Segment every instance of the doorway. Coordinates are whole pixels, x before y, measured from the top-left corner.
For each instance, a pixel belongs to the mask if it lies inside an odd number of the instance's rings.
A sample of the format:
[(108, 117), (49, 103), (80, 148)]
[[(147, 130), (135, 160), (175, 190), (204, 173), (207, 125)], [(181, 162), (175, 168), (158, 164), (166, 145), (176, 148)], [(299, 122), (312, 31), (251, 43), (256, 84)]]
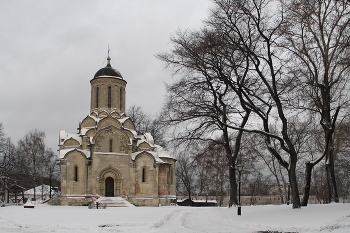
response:
[(108, 197), (114, 197), (114, 179), (111, 177), (107, 177), (105, 181), (105, 196)]

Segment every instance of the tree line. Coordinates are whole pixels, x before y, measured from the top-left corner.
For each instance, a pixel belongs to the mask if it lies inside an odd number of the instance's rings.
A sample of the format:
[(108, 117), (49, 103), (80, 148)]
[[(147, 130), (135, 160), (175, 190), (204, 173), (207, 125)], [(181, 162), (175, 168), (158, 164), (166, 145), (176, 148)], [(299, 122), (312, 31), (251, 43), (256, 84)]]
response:
[[(342, 175), (349, 174), (347, 149), (348, 137), (346, 133), (349, 124), (348, 111), (349, 100), (350, 44), (350, 2), (329, 0), (214, 0), (209, 16), (199, 30), (181, 30), (171, 37), (172, 48), (170, 52), (161, 53), (156, 55), (177, 78), (167, 85), (167, 95), (161, 119), (179, 153), (178, 167), (181, 168), (181, 162), (192, 158), (190, 165), (200, 170), (199, 162), (203, 157), (226, 161), (227, 180), (229, 184), (230, 205), (237, 204), (237, 165), (244, 163), (246, 168), (258, 166), (262, 162), (280, 188), (290, 184), (293, 208), (299, 208), (307, 205), (310, 193), (323, 191), (323, 202), (339, 202), (339, 193), (348, 195), (349, 185)], [(207, 149), (219, 147), (224, 159), (213, 149)], [(200, 171), (195, 176), (200, 188)], [(255, 177), (262, 177), (267, 175), (257, 173)], [(180, 183), (186, 186), (187, 180)]]
[(56, 163), (57, 156), (52, 150), (45, 145), (45, 134), (43, 131), (33, 130), (29, 132), (15, 144), (11, 140), (4, 132), (2, 124), (0, 122), (0, 185), (2, 196), (1, 195), (2, 202), (8, 202), (8, 194), (9, 188), (14, 185), (18, 185), (24, 188), (25, 190), (34, 188), (34, 199), (42, 194), (36, 193), (35, 187), (42, 185), (50, 185), (50, 191), (49, 195), (51, 198), (52, 192), (52, 187), (59, 187), (59, 169)]

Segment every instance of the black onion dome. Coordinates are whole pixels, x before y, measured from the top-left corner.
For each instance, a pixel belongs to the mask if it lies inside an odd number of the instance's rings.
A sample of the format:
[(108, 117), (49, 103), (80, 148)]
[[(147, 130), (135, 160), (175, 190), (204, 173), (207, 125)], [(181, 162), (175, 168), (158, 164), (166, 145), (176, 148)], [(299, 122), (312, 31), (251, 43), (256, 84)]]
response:
[(112, 68), (110, 64), (110, 60), (111, 60), (109, 56), (107, 59), (108, 60), (107, 65), (106, 67), (102, 68), (96, 72), (96, 75), (95, 73), (94, 78), (97, 78), (101, 76), (109, 76), (123, 78), (120, 72)]

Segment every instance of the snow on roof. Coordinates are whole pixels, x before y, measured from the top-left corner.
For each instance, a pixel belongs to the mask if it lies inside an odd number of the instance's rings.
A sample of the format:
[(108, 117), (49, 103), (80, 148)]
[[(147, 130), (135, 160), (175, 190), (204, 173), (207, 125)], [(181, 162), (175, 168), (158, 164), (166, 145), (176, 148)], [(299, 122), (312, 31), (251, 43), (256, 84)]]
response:
[(132, 130), (128, 128), (122, 127), (123, 130), (126, 130), (132, 133), (135, 138), (137, 135), (136, 131), (134, 130)]
[(119, 79), (123, 80), (123, 78), (117, 76), (103, 75), (98, 75), (100, 76), (96, 76), (96, 78), (100, 78), (98, 77), (105, 78), (112, 78)]
[(59, 135), (59, 145), (63, 145), (65, 141), (72, 138), (76, 140), (81, 144), (82, 142), (82, 138), (81, 140), (80, 134), (69, 134), (64, 130), (60, 130)]
[(137, 145), (138, 147), (141, 143), (145, 142), (148, 143), (151, 147), (154, 146), (154, 142), (153, 137), (150, 133), (146, 133), (142, 135), (137, 135), (137, 137), (139, 140), (137, 141)]
[(127, 119), (131, 119), (128, 117), (123, 117), (125, 118), (120, 118), (118, 119), (121, 124), (123, 124)]
[(84, 128), (81, 128), (80, 133), (80, 135), (85, 135), (87, 131), (91, 129), (91, 128), (95, 128), (94, 127), (86, 128), (88, 127)]
[(132, 153), (132, 160), (136, 160), (134, 159), (140, 154), (144, 152), (145, 152), (152, 155), (158, 164), (159, 163), (164, 163), (164, 161), (160, 159), (157, 152), (151, 151), (138, 151), (140, 152), (136, 152)]
[(152, 135), (150, 134), (152, 133), (145, 133), (144, 136), (145, 139), (149, 144), (154, 145), (154, 139)]
[(96, 122), (97, 123), (102, 119), (94, 115), (95, 113), (96, 115), (99, 113), (95, 112), (92, 112), (84, 118), (82, 119), (80, 119), (80, 125), (85, 119), (90, 118)]
[(74, 150), (76, 150), (83, 153), (86, 157), (87, 158), (88, 158), (92, 155), (90, 155), (90, 150), (84, 150), (73, 148), (69, 148), (71, 149), (63, 149), (59, 151), (59, 157), (60, 159), (64, 158), (66, 154)]
[(82, 141), (80, 134), (68, 134), (68, 136), (65, 141), (71, 138), (75, 139), (76, 140), (77, 140), (81, 145)]
[[(35, 193), (38, 194), (49, 194), (50, 190), (50, 186), (48, 185), (40, 185), (35, 188)], [(34, 188), (27, 190), (23, 193), (25, 194), (32, 195), (34, 194)]]
[[(89, 116), (97, 122), (101, 119), (95, 116), (90, 114)], [(96, 114), (97, 114), (97, 113), (96, 112)]]
[(137, 136), (137, 140), (138, 138), (137, 142), (137, 146), (141, 146), (139, 145), (143, 143), (147, 143), (150, 144), (145, 140), (144, 139), (142, 136)]
[(172, 156), (167, 152), (169, 151), (167, 151), (162, 147), (158, 145), (156, 145), (156, 149), (155, 150), (158, 154), (160, 158), (170, 158), (174, 159), (176, 158)]
[(60, 139), (66, 139), (68, 135), (68, 133), (64, 130), (60, 130), (59, 133)]

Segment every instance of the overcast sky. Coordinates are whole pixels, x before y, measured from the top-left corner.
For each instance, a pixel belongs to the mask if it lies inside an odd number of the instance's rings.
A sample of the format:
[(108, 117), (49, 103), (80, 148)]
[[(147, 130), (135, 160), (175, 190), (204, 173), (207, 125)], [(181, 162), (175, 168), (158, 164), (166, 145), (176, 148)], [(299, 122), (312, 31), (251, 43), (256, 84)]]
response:
[(199, 28), (208, 14), (208, 10), (212, 4), (209, 0), (101, 0), (97, 1), (77, 0), (10, 0), (0, 0), (0, 96), (0, 121), (3, 125), (5, 132), (15, 143), (29, 131), (35, 129), (45, 131), (47, 145), (55, 151), (58, 149), (58, 131), (64, 129), (70, 133), (76, 133), (80, 121), (90, 113), (90, 81), (99, 69), (106, 66), (107, 50), (109, 43), (112, 66), (120, 71), (127, 83), (127, 108), (133, 104), (140, 105), (147, 114), (159, 113), (163, 103), (165, 92), (164, 82), (171, 80), (171, 73), (163, 69), (164, 64), (155, 57), (156, 53), (170, 51), (169, 37), (179, 29), (190, 29)]

